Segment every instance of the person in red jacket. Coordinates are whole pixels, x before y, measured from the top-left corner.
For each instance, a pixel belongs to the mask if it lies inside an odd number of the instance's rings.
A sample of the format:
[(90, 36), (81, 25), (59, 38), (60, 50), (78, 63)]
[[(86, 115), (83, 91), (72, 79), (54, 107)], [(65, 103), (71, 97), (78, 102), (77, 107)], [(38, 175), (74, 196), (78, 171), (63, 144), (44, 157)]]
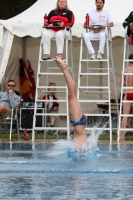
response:
[[(68, 9), (67, 0), (58, 0), (56, 8), (49, 13), (48, 16), (48, 25), (46, 31), (45, 29), (42, 35), (43, 49), (43, 60), (51, 59), (50, 56), (51, 43), (51, 39), (54, 39), (55, 37), (57, 49), (57, 55), (62, 58), (64, 43), (65, 31), (65, 27), (68, 26), (72, 27), (74, 23), (74, 15), (72, 11)], [(70, 35), (70, 33), (68, 29), (66, 32), (67, 37), (71, 36)], [(58, 22), (56, 21), (57, 19), (58, 21)]]
[[(47, 112), (50, 113), (58, 113), (59, 107), (59, 105), (58, 100), (59, 100), (55, 93), (56, 89), (54, 86), (55, 86), (55, 83), (50, 82), (49, 85), (49, 86), (53, 86), (48, 88), (49, 92), (48, 94), (43, 94), (40, 99), (45, 100), (49, 100), (51, 101), (47, 103), (46, 101), (47, 108)], [(50, 116), (50, 127), (54, 127), (56, 122), (57, 125), (59, 125), (59, 117), (54, 115)], [(52, 130), (47, 131), (56, 135), (59, 132), (57, 131), (53, 129), (54, 130)], [(53, 101), (53, 100), (57, 100), (58, 101)]]

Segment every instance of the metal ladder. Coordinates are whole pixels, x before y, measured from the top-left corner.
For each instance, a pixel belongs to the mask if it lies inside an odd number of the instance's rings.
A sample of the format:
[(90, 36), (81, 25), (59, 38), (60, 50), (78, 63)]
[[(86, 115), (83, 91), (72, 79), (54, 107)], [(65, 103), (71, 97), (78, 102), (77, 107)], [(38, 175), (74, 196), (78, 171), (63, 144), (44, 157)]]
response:
[[(88, 30), (84, 27), (83, 26), (82, 37), (81, 35), (80, 54), (79, 66), (78, 83), (78, 87), (77, 96), (79, 100), (79, 102), (84, 103), (86, 103), (87, 106), (86, 109), (87, 112), (85, 114), (88, 118), (89, 116), (94, 117), (102, 117), (104, 116), (109, 118), (109, 128), (105, 127), (104, 130), (109, 130), (110, 132), (110, 144), (112, 141), (112, 129), (111, 110), (111, 104), (110, 99), (111, 101), (110, 94), (110, 72), (112, 72), (113, 76), (116, 99), (117, 101), (117, 96), (116, 83), (115, 79), (114, 66), (112, 50), (112, 42), (111, 29), (109, 28), (107, 29), (108, 33), (108, 38), (107, 36), (106, 43), (107, 57), (106, 59), (98, 60), (92, 60), (88, 59), (88, 50), (87, 53), (87, 59), (83, 59), (83, 34), (86, 29), (86, 31)], [(96, 103), (98, 102), (105, 103), (105, 101), (108, 105), (109, 109), (108, 108), (108, 113), (103, 114), (99, 113), (88, 113), (88, 104), (91, 103)], [(94, 78), (97, 76), (105, 77), (106, 75), (107, 79), (107, 84), (106, 86), (102, 86), (98, 85), (94, 86), (90, 85), (88, 86), (89, 77), (94, 76)], [(90, 94), (95, 94), (97, 93), (101, 94), (101, 99), (98, 99), (88, 100)], [(81, 84), (81, 81), (82, 77), (86, 77), (86, 85)], [(87, 99), (83, 100), (83, 97), (81, 101), (81, 94), (85, 93), (83, 94), (85, 95), (86, 93), (86, 98)], [(91, 63), (94, 63), (95, 61), (97, 67), (91, 67)], [(82, 64), (86, 63), (86, 69), (83, 70)], [(107, 99), (103, 99), (102, 94), (104, 93), (107, 97)], [(102, 68), (103, 63), (107, 63), (107, 67)], [(95, 128), (87, 127), (86, 130), (92, 130)], [(90, 40), (94, 42), (100, 40), (98, 39), (95, 40)], [(100, 130), (103, 128), (99, 127), (101, 128), (96, 128), (96, 130)], [(117, 114), (118, 112), (118, 103), (117, 105)], [(110, 68), (110, 64), (111, 62), (111, 66)], [(90, 62), (90, 67), (89, 65)]]
[[(54, 60), (47, 60), (45, 61), (41, 59), (42, 53), (42, 40), (41, 38), (39, 53), (38, 67), (36, 85), (36, 92), (35, 103), (33, 120), (32, 139), (33, 142), (35, 139), (35, 131), (39, 130), (43, 130), (44, 132), (44, 139), (46, 136), (46, 131), (47, 129), (52, 130), (53, 128), (53, 127), (47, 127), (46, 126), (46, 118), (49, 116), (65, 116), (67, 119), (67, 126), (65, 127), (54, 127), (56, 130), (66, 130), (67, 132), (67, 138), (69, 141), (70, 135), (69, 113), (68, 96), (68, 91), (67, 86), (65, 82), (65, 86), (54, 86), (56, 90), (57, 93), (63, 93), (66, 95), (62, 96), (66, 98), (62, 100), (59, 100), (58, 101), (60, 103), (62, 102), (66, 104), (66, 113), (47, 113), (46, 110), (47, 109), (45, 105), (45, 112), (37, 114), (37, 103), (44, 102), (45, 104), (48, 102), (50, 102), (50, 100), (40, 100), (39, 97), (39, 92), (42, 92), (46, 94), (46, 96), (48, 92), (48, 88), (52, 87), (50, 86), (48, 86), (48, 80), (51, 75), (54, 76), (58, 76), (59, 78), (63, 76), (64, 77), (63, 73), (62, 73), (59, 68), (53, 61)], [(72, 76), (74, 80), (74, 65), (73, 60), (72, 41), (72, 34), (71, 29), (70, 27), (65, 27), (65, 31), (67, 31), (67, 28), (69, 28), (70, 33), (70, 37), (68, 39), (66, 35), (65, 38), (65, 50), (66, 58), (64, 59), (63, 60), (68, 63), (68, 50), (70, 53), (70, 57), (71, 67), (67, 66), (70, 71), (72, 75)], [(42, 116), (43, 122), (45, 117), (45, 121), (44, 125), (42, 122), (42, 127), (36, 127), (36, 117), (38, 116)], [(40, 85), (40, 78), (42, 77), (46, 77), (46, 83), (44, 87), (44, 85)], [(42, 67), (42, 63), (44, 63), (46, 68), (46, 70), (45, 71), (41, 69)], [(54, 63), (54, 67), (49, 65), (53, 63)], [(57, 101), (57, 100), (52, 100), (55, 101)], [(68, 49), (69, 46), (69, 51)], [(59, 69), (59, 72), (56, 71), (58, 71)]]
[[(124, 76), (133, 75), (133, 73), (124, 73), (124, 69), (128, 67), (129, 63), (129, 61), (131, 61), (133, 62), (133, 60), (130, 59), (130, 60), (128, 58), (130, 51), (131, 44), (133, 48), (133, 46), (131, 43), (130, 45), (130, 40), (131, 38), (127, 36), (127, 29), (126, 32), (123, 45), (124, 50), (123, 53), (123, 60), (122, 75), (122, 81), (121, 85), (122, 83), (121, 89), (120, 104), (120, 112), (119, 117), (118, 132), (118, 138), (117, 142), (119, 143), (120, 139), (120, 131), (133, 131), (133, 128), (121, 128), (121, 121), (122, 117), (133, 117), (133, 114), (122, 114), (122, 109), (123, 103), (129, 102), (133, 102), (128, 100), (123, 100), (123, 96), (125, 90), (126, 93), (126, 90), (131, 88), (132, 89), (133, 87), (127, 87), (127, 85), (125, 86), (123, 86), (124, 82)], [(133, 38), (133, 35), (132, 36)]]

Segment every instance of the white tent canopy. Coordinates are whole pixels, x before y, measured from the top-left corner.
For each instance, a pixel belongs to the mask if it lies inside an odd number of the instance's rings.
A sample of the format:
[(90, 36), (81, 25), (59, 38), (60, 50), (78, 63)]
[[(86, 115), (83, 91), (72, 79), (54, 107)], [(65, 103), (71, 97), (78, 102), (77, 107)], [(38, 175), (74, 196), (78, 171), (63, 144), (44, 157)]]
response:
[[(8, 30), (13, 34), (18, 36), (19, 37), (30, 36), (35, 37), (39, 37), (41, 34), (41, 28), (43, 24), (43, 18), (45, 13), (47, 13), (48, 14), (50, 10), (54, 9), (56, 5), (56, 0), (38, 0), (35, 4), (28, 9), (22, 13), (8, 20), (0, 20), (0, 23)], [(132, 0), (105, 0), (105, 4), (104, 8), (108, 10), (110, 13), (112, 17), (115, 24), (115, 25), (112, 30), (113, 36), (113, 37), (117, 36), (121, 36), (123, 37), (125, 32), (122, 26), (122, 23), (127, 16), (128, 16), (131, 11), (133, 3)], [(68, 0), (68, 4), (71, 11), (72, 10), (75, 16), (75, 23), (72, 30), (74, 36), (79, 37), (81, 37), (81, 34), (82, 26), (85, 20), (85, 15), (91, 10), (95, 8), (95, 0)]]
[[(56, 0), (38, 0), (35, 4), (25, 11), (17, 16), (8, 20), (0, 20), (0, 81), (1, 84), (4, 76), (4, 81), (6, 81), (10, 78), (14, 78), (17, 82), (19, 79), (19, 58), (23, 57), (23, 55), (30, 61), (33, 68), (35, 72), (35, 78), (36, 74), (38, 62), (39, 49), (40, 39), (43, 23), (43, 18), (45, 13), (49, 13), (53, 9), (55, 8), (56, 4)], [(104, 8), (109, 11), (113, 19), (115, 25), (112, 29), (112, 36), (115, 37), (113, 41), (113, 50), (115, 66), (116, 74), (117, 85), (119, 85), (120, 72), (122, 68), (122, 57), (121, 51), (123, 43), (123, 39), (119, 37), (124, 37), (125, 33), (125, 29), (122, 27), (122, 23), (132, 10), (133, 0), (105, 0), (105, 4)], [(78, 68), (80, 45), (80, 40), (82, 27), (85, 20), (85, 15), (91, 10), (95, 8), (95, 0), (68, 0), (69, 9), (72, 10), (75, 16), (75, 21), (74, 25), (72, 29), (72, 33), (74, 37), (73, 49), (74, 53), (75, 73), (76, 78), (78, 73)], [(51, 56), (55, 55), (56, 49), (55, 44), (52, 44), (52, 50), (55, 53)]]

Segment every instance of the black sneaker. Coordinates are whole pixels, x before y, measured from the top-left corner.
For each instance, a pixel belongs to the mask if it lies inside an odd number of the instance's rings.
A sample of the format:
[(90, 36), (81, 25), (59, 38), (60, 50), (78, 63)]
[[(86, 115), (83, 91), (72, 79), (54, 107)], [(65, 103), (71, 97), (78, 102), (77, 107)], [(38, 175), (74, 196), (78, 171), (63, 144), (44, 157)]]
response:
[(49, 57), (42, 57), (42, 60), (48, 60), (52, 58)]

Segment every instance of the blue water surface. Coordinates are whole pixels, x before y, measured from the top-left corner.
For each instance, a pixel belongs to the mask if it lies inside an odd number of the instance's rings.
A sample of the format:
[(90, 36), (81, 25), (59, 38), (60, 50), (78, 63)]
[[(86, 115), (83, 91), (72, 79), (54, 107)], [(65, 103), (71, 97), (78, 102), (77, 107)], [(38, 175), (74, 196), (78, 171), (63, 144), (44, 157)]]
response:
[(89, 200), (96, 199), (101, 200), (106, 199), (119, 200), (126, 200), (133, 199), (133, 144), (119, 144), (121, 145), (113, 144), (112, 145), (106, 144), (100, 144), (95, 148), (91, 149), (85, 153), (81, 152), (75, 152), (72, 147), (72, 143), (65, 141), (60, 141), (56, 143), (0, 143), (0, 199), (14, 199), (25, 200), (29, 199), (64, 200)]

